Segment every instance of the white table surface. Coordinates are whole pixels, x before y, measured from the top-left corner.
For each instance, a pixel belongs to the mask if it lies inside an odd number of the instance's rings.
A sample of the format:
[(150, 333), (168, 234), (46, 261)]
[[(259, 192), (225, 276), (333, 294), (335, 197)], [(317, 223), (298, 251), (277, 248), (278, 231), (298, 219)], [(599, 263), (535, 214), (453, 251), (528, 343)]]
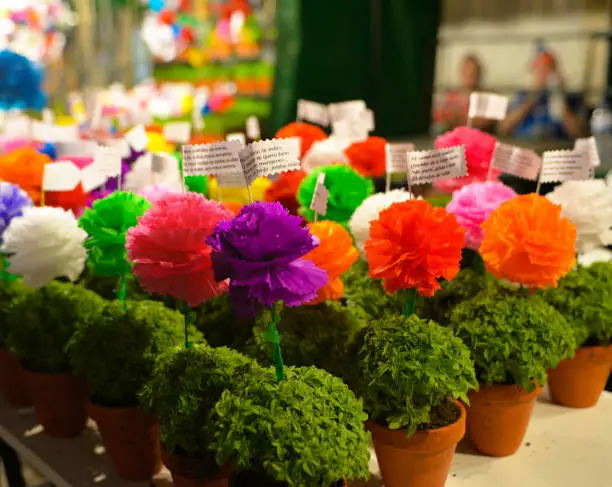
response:
[[(569, 409), (550, 403), (544, 393), (538, 399), (523, 445), (515, 455), (503, 458), (492, 458), (476, 454), (465, 438), (459, 445), (445, 487), (612, 487), (612, 393), (604, 393), (596, 407), (588, 409)], [(146, 487), (148, 483), (123, 482), (113, 471), (103, 451), (93, 421), (80, 437), (68, 440), (52, 439), (42, 433), (42, 428), (37, 425), (32, 410), (17, 412), (0, 398), (0, 436), (9, 444), (29, 463), (58, 487)], [(382, 487), (374, 455), (371, 461), (372, 477), (368, 483), (356, 482), (352, 487)], [(171, 483), (168, 472), (163, 470), (153, 483), (160, 487), (168, 487)]]

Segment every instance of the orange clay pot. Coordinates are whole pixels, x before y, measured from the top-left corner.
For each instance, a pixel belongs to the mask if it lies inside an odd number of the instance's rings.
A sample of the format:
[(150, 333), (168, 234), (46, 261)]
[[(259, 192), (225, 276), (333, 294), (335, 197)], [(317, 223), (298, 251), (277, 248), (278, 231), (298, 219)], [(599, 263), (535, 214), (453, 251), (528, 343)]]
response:
[(0, 348), (0, 392), (10, 405), (16, 408), (26, 407), (31, 406), (31, 400), (26, 385), (24, 372), (17, 358), (6, 348)]
[(601, 394), (604, 389), (612, 368), (612, 345), (605, 346), (585, 347), (579, 348), (573, 358), (561, 361), (557, 367), (548, 372), (548, 382), (551, 399), (555, 402), (567, 407), (576, 408), (587, 408), (596, 405)]
[(174, 487), (229, 487), (230, 469), (226, 467), (219, 468), (213, 460), (204, 458), (200, 459), (189, 458), (184, 456), (168, 452), (162, 447), (162, 457), (164, 465), (168, 468), (172, 475)]
[(421, 431), (417, 431), (413, 436), (407, 438), (405, 429), (393, 430), (370, 421), (366, 421), (366, 427), (372, 434), (373, 441), (383, 481), (385, 487), (444, 487), (457, 444), (465, 434), (466, 422), (465, 408), (457, 403), (461, 410), (460, 418), (454, 423), (441, 428)]
[(522, 442), (538, 395), (542, 392), (543, 388), (539, 386), (532, 392), (528, 393), (521, 387), (514, 385), (501, 385), (489, 386), (481, 385), (480, 391), (469, 391), (470, 406), (467, 413), (467, 432), (476, 449), (480, 452), (495, 457), (509, 456), (517, 451)]

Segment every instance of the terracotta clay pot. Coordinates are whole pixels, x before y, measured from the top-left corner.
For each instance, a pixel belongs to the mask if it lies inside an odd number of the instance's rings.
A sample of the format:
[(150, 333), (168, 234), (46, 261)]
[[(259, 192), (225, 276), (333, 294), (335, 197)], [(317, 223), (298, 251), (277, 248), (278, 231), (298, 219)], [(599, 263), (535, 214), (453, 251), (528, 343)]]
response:
[(44, 428), (45, 433), (50, 436), (60, 438), (71, 438), (79, 435), (85, 426), (87, 418), (87, 394), (81, 381), (69, 373), (51, 374), (39, 373), (25, 370), (26, 379), (29, 393), (33, 403), (37, 419)]
[(156, 419), (145, 414), (138, 407), (120, 408), (110, 408), (97, 405), (90, 402), (88, 406), (89, 415), (97, 424), (102, 441), (116, 471), (124, 479), (130, 481), (148, 481), (162, 468), (161, 451), (159, 440), (159, 423)]
[(499, 457), (508, 456), (516, 452), (522, 443), (538, 395), (542, 392), (543, 388), (539, 386), (532, 392), (528, 393), (521, 387), (514, 385), (501, 385), (489, 386), (481, 385), (479, 391), (470, 391), (468, 395), (470, 400), (470, 406), (467, 413), (467, 432), (476, 449), (480, 452), (490, 456)]
[(548, 382), (551, 399), (555, 402), (571, 408), (587, 408), (595, 405), (604, 389), (612, 368), (612, 345), (600, 346), (578, 348), (573, 358), (561, 361), (556, 368), (548, 372), (549, 378)]
[(168, 468), (172, 475), (174, 487), (229, 487), (231, 470), (227, 467), (218, 467), (212, 458), (190, 458), (168, 452), (162, 448), (162, 456), (164, 465)]
[(10, 405), (16, 408), (26, 407), (31, 406), (32, 403), (27, 389), (25, 376), (22, 368), (18, 360), (10, 351), (5, 348), (0, 348), (0, 392)]
[(406, 429), (392, 430), (386, 427), (370, 421), (366, 421), (366, 427), (371, 433), (383, 481), (385, 487), (444, 487), (457, 444), (465, 434), (466, 422), (465, 408), (457, 402), (461, 410), (460, 418), (454, 423), (441, 428), (419, 431), (410, 437), (406, 437)]

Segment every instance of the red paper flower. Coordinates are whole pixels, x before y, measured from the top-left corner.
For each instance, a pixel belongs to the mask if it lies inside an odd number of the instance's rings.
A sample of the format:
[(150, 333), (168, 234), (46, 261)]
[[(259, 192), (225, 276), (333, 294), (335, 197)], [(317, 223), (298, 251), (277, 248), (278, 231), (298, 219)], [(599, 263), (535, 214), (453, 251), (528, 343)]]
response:
[(464, 230), (452, 215), (442, 208), (432, 207), (430, 203), (422, 200), (413, 200), (394, 204), (381, 212), (378, 219), (372, 222), (370, 228), (370, 239), (364, 244), (371, 276), (378, 279), (384, 279), (384, 286), (387, 292), (394, 292), (401, 289), (416, 288), (422, 296), (432, 296), (440, 287), (437, 278), (452, 279), (458, 273), (462, 249), (464, 245)]
[(265, 195), (265, 201), (271, 202), (278, 201), (293, 214), (297, 214), (300, 204), (297, 202), (296, 195), (302, 181), (306, 176), (306, 172), (300, 170), (298, 171), (292, 171), (281, 173), (277, 180), (272, 183), (266, 190)]
[(384, 138), (378, 137), (368, 137), (366, 140), (353, 143), (344, 151), (349, 160), (351, 166), (361, 175), (367, 177), (376, 177), (384, 175), (386, 170), (386, 161), (385, 146), (387, 142)]
[(198, 193), (168, 193), (140, 218), (137, 226), (130, 229), (127, 234), (126, 245), (129, 260), (134, 262), (133, 272), (140, 280), (141, 284), (148, 292), (172, 296), (194, 307), (211, 298), (222, 294), (228, 290), (228, 281), (216, 283), (212, 269), (211, 248), (204, 241), (210, 235), (219, 221), (232, 218), (233, 214), (217, 203), (208, 200)]
[(299, 123), (293, 122), (283, 127), (276, 133), (275, 137), (280, 138), (299, 137), (301, 141), (301, 158), (310, 149), (314, 142), (326, 139), (327, 135), (322, 129), (317, 126), (301, 122)]
[(63, 209), (72, 211), (74, 215), (79, 215), (83, 209), (86, 207), (89, 200), (89, 194), (84, 191), (82, 185), (79, 183), (75, 189), (71, 191), (53, 191), (45, 192), (45, 202), (46, 206), (59, 207), (63, 208)]

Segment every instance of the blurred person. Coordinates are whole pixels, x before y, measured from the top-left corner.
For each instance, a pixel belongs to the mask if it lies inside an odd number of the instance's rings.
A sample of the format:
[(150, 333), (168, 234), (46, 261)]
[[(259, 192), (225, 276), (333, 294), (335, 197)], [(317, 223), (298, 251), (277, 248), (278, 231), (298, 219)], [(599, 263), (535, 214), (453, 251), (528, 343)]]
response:
[(583, 110), (583, 99), (582, 94), (565, 92), (563, 79), (559, 71), (557, 61), (553, 54), (545, 50), (540, 50), (531, 64), (531, 73), (533, 80), (533, 86), (531, 90), (518, 92), (510, 102), (507, 116), (498, 126), (500, 134), (519, 138), (546, 139), (574, 139), (582, 135), (583, 125), (581, 114)]

